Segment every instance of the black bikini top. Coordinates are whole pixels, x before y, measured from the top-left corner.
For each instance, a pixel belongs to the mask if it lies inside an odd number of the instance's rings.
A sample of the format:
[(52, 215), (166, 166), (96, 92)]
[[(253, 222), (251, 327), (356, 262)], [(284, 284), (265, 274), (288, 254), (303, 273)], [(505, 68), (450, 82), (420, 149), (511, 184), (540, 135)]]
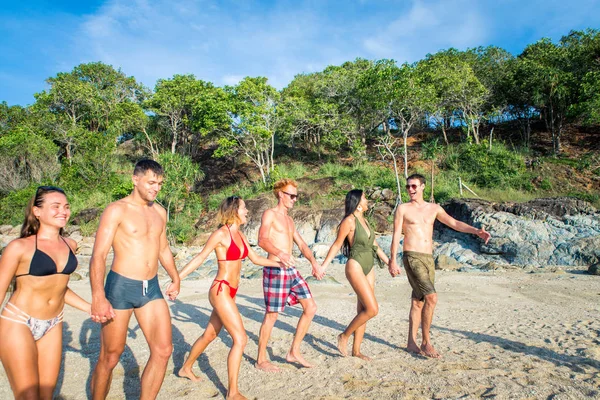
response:
[(60, 273), (58, 271), (57, 266), (53, 259), (47, 254), (37, 248), (37, 234), (36, 236), (35, 243), (36, 249), (30, 263), (29, 273), (15, 276), (18, 277), (27, 275), (38, 276), (46, 276), (58, 274), (70, 275), (72, 273), (76, 270), (78, 264), (77, 259), (72, 250), (65, 240), (61, 237), (69, 249), (69, 257), (66, 264)]

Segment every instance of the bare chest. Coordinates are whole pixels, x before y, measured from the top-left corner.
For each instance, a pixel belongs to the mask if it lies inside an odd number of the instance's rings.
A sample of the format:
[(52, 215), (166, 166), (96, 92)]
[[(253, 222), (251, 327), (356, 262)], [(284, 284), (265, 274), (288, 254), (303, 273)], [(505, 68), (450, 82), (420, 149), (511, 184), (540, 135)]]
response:
[(405, 223), (409, 225), (429, 225), (433, 226), (436, 217), (431, 208), (429, 207), (420, 208), (414, 207), (410, 207), (406, 212), (404, 218)]
[(134, 239), (153, 238), (158, 238), (162, 234), (164, 227), (164, 223), (160, 215), (155, 210), (136, 210), (132, 212), (129, 212), (124, 221), (122, 221), (119, 227), (119, 230), (121, 234)]

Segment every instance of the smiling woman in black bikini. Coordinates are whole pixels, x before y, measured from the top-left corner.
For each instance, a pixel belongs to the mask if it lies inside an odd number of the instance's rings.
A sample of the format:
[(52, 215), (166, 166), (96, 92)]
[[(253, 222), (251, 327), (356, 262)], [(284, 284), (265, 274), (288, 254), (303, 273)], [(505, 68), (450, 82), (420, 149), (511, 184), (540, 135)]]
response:
[(63, 189), (42, 185), (28, 204), (20, 238), (14, 240), (6, 247), (0, 260), (0, 300), (4, 297), (13, 278), (16, 284), (15, 290), (0, 314), (0, 357), (16, 399), (51, 399), (58, 379), (62, 352), (62, 330), (63, 308), (65, 303), (90, 314), (90, 304), (68, 289), (69, 275), (78, 267), (74, 251), (77, 246), (75, 241), (61, 236), (70, 216), (69, 204)]
[(201, 379), (192, 372), (193, 364), (202, 353), (210, 342), (216, 338), (223, 326), (229, 333), (234, 341), (228, 357), (228, 376), (229, 384), (227, 399), (246, 399), (238, 391), (238, 378), (240, 365), (247, 337), (243, 323), (235, 302), (235, 296), (239, 285), (242, 260), (247, 257), (255, 264), (263, 266), (284, 267), (281, 263), (257, 255), (250, 247), (244, 235), (240, 230), (241, 225), (246, 224), (248, 211), (243, 200), (235, 195), (227, 198), (221, 203), (217, 217), (221, 226), (211, 235), (202, 251), (191, 260), (178, 274), (182, 280), (201, 265), (205, 260), (211, 251), (215, 251), (218, 262), (218, 272), (209, 291), (209, 300), (213, 308), (208, 325), (202, 336), (194, 343), (188, 357), (177, 374), (197, 382)]

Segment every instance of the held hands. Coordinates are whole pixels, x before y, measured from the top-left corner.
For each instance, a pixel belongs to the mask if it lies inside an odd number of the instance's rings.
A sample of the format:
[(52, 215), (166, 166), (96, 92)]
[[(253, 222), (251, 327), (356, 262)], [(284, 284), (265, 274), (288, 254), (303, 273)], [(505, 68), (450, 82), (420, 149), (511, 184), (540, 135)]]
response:
[(107, 322), (115, 317), (115, 313), (113, 308), (106, 298), (98, 300), (92, 300), (91, 309), (91, 319), (95, 322), (99, 323), (103, 323)]
[(315, 263), (312, 266), (312, 274), (317, 280), (321, 280), (324, 276), (325, 275), (325, 271), (319, 264)]
[(401, 274), (401, 270), (397, 263), (397, 260), (396, 262), (395, 257), (391, 257), (388, 263), (388, 268), (389, 272), (392, 277), (395, 277)]
[(165, 292), (166, 293), (169, 300), (174, 301), (177, 297), (179, 293), (180, 289), (180, 281), (176, 281), (178, 282), (171, 282), (167, 288)]
[(482, 239), (483, 239), (485, 243), (486, 245), (491, 237), (491, 233), (487, 232), (483, 227), (477, 231), (476, 235)]

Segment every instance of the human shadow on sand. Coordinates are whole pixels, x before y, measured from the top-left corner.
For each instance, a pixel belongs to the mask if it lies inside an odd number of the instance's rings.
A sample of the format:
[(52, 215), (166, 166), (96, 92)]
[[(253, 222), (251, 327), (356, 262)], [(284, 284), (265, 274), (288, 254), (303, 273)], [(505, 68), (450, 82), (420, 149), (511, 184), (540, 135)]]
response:
[[(63, 332), (63, 351), (62, 358), (64, 362), (66, 352), (74, 352), (89, 360), (89, 373), (85, 384), (87, 397), (91, 399), (91, 382), (94, 369), (99, 356), (100, 348), (100, 324), (93, 322), (90, 318), (83, 322), (79, 335), (80, 349), (71, 346), (73, 339), (73, 334), (68, 323), (64, 321)], [(140, 395), (140, 367), (130, 347), (126, 345), (120, 360), (124, 370), (123, 391), (125, 395), (125, 399), (139, 399)], [(64, 364), (60, 371), (55, 392), (56, 395), (61, 391), (64, 380)], [(128, 329), (128, 337), (137, 337), (136, 329)], [(56, 399), (63, 398), (59, 394)]]
[(464, 337), (475, 342), (487, 342), (491, 344), (496, 345), (508, 351), (521, 353), (534, 356), (553, 363), (558, 366), (566, 366), (575, 372), (582, 373), (586, 372), (580, 365), (588, 365), (600, 370), (600, 361), (584, 357), (567, 355), (558, 353), (550, 349), (541, 347), (528, 345), (515, 341), (496, 336), (475, 332), (447, 328), (436, 326), (437, 330), (463, 336)]
[[(244, 317), (250, 318), (262, 324), (265, 312), (264, 306), (257, 306), (265, 301), (261, 298), (256, 298), (245, 295), (239, 294), (237, 295), (256, 307), (242, 306), (238, 305), (241, 313)], [(335, 344), (316, 337), (310, 334), (310, 328), (304, 340), (316, 350), (321, 353), (328, 356), (338, 356), (338, 351)], [(312, 322), (342, 332), (347, 327), (338, 322), (320, 315), (317, 310), (317, 314), (314, 318)], [(291, 307), (287, 306), (284, 311), (280, 314), (284, 316), (290, 316), (299, 319), (302, 314), (302, 309), (299, 305), (296, 307)], [(365, 332), (364, 338), (371, 341), (391, 347), (393, 349), (398, 349), (399, 347), (385, 340)], [(287, 332), (294, 334), (297, 327), (277, 319), (276, 326), (283, 329)]]
[[(212, 312), (212, 308), (202, 307), (180, 301), (176, 299), (170, 306), (172, 319), (180, 322), (197, 324), (200, 328), (191, 340), (192, 345), (187, 343), (183, 334), (174, 324), (173, 327), (173, 343), (174, 347), (173, 358), (174, 366), (173, 373), (176, 375), (181, 368), (189, 351), (190, 351), (193, 344), (203, 333), (207, 326)], [(227, 389), (218, 376), (215, 369), (211, 366), (209, 357), (204, 353), (197, 359), (197, 364), (202, 373), (212, 382), (225, 398)], [(218, 336), (227, 347), (231, 348), (233, 343), (231, 338), (224, 327)], [(245, 354), (244, 357), (248, 358)]]

